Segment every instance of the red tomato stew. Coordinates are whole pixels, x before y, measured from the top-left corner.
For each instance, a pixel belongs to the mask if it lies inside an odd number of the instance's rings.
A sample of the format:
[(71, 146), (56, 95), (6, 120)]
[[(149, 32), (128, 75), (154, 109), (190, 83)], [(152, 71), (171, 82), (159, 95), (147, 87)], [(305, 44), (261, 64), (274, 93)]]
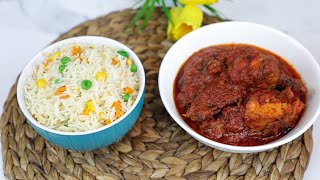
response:
[(209, 47), (202, 49), (191, 56), (181, 68), (175, 80), (174, 91), (174, 97), (176, 106), (181, 116), (188, 125), (201, 135), (212, 140), (226, 144), (242, 146), (252, 146), (265, 144), (273, 141), (283, 136), (295, 127), (299, 120), (304, 110), (306, 101), (306, 88), (301, 79), (299, 74), (285, 60), (271, 52), (251, 45), (241, 44), (228, 44)]

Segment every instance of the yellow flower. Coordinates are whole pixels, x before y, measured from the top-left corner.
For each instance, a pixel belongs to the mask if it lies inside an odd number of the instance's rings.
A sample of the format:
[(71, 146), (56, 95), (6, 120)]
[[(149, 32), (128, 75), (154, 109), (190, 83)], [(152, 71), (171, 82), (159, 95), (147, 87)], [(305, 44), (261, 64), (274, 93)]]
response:
[(172, 23), (169, 22), (167, 32), (167, 36), (169, 40), (175, 41), (179, 39), (188, 33), (200, 27), (203, 19), (203, 13), (201, 9), (194, 5), (187, 5), (182, 8), (183, 7), (173, 7), (170, 11), (170, 15), (172, 19)]
[(189, 4), (196, 5), (194, 4), (205, 5), (210, 5), (218, 2), (218, 0), (180, 0), (178, 1), (182, 4)]

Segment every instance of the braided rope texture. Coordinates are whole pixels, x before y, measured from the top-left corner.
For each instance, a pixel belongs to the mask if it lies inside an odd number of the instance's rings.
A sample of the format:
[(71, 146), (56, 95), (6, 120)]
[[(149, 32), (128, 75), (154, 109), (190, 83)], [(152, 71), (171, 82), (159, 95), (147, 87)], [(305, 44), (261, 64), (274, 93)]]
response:
[[(281, 179), (302, 179), (308, 164), (313, 144), (311, 128), (305, 134), (291, 142), (270, 151), (252, 154), (237, 154), (225, 152), (208, 147), (194, 139), (189, 135), (172, 120), (164, 108), (159, 96), (157, 79), (159, 67), (162, 59), (172, 43), (166, 40), (166, 34), (167, 20), (158, 8), (156, 10), (146, 29), (136, 33), (125, 32), (126, 28), (137, 11), (128, 9), (120, 12), (116, 12), (82, 24), (74, 28), (60, 37), (57, 41), (71, 37), (83, 35), (93, 35), (109, 37), (117, 40), (129, 46), (142, 60), (146, 73), (146, 91), (143, 111), (133, 128), (126, 136), (116, 143), (108, 147), (94, 151), (80, 152), (62, 149), (47, 142), (35, 132), (27, 122), (18, 105), (16, 95), (16, 85), (14, 85), (8, 96), (0, 122), (1, 128), (2, 152), (5, 176), (9, 179), (51, 179), (55, 180), (72, 179), (170, 179), (178, 180), (185, 179), (238, 180), (242, 179), (249, 180), (257, 179), (261, 180), (268, 179), (276, 180)], [(204, 16), (204, 25), (220, 21), (214, 17)]]

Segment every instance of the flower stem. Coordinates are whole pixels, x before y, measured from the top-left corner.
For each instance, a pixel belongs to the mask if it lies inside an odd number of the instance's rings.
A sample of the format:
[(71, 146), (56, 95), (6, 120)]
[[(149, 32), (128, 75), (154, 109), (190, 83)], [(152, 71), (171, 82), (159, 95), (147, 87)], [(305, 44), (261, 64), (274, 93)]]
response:
[(220, 19), (222, 19), (218, 12), (217, 11), (217, 10), (212, 7), (208, 5), (203, 5), (205, 8), (209, 10), (212, 14), (213, 15)]

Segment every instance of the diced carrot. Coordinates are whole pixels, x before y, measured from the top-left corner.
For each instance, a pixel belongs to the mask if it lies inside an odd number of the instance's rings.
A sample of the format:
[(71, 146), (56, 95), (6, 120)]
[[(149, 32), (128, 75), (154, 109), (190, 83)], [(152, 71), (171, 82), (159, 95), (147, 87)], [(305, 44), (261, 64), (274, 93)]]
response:
[(60, 51), (59, 53), (58, 51), (50, 55), (46, 61), (44, 62), (44, 66), (47, 67), (54, 59), (58, 59), (60, 56)]
[(82, 113), (84, 115), (89, 115), (89, 111), (90, 112), (88, 108), (85, 107)]
[(61, 92), (57, 90), (58, 91), (55, 91), (54, 95), (56, 96), (62, 94), (62, 92)]
[(49, 57), (44, 63), (44, 66), (47, 67), (53, 60), (54, 59)]
[(66, 86), (62, 86), (60, 87), (55, 91), (54, 95), (57, 95), (55, 96), (62, 94), (65, 90), (66, 92)]
[(72, 54), (73, 56), (78, 55), (82, 54), (81, 53), (81, 47), (79, 46), (73, 46), (72, 50)]
[(119, 61), (115, 59), (112, 59), (112, 64), (116, 66), (119, 65)]
[(115, 101), (112, 106), (117, 110), (121, 110), (122, 107), (119, 101)]
[(125, 113), (121, 110), (122, 108), (122, 107), (119, 101), (117, 101), (113, 103), (113, 107), (115, 108), (116, 112), (115, 114), (116, 118), (122, 117), (121, 116)]
[(67, 99), (71, 96), (67, 95), (64, 95), (66, 96), (62, 96), (59, 98), (63, 99)]
[(116, 118), (120, 118), (124, 113), (123, 111), (119, 110), (118, 111), (117, 110), (115, 114)]
[(132, 94), (134, 91), (135, 90), (129, 87), (125, 87), (124, 89), (124, 93), (127, 94)]

